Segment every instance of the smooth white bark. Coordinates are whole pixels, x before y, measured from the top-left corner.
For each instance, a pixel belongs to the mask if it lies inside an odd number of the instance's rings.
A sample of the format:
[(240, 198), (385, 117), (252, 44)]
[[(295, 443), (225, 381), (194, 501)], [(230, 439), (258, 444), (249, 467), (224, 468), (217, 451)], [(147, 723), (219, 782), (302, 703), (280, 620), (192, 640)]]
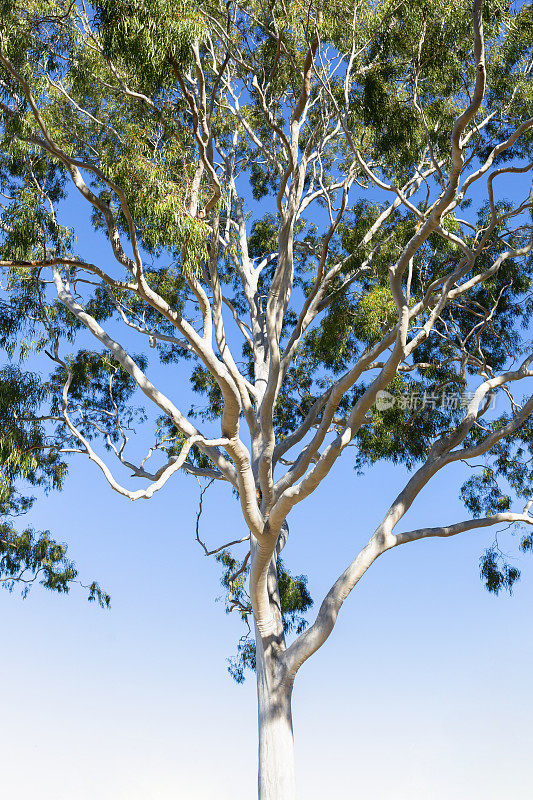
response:
[(260, 637), (257, 637), (257, 678), (259, 751), (258, 800), (296, 800), (296, 790), (294, 756), (294, 747), (291, 708), (292, 684), (280, 678), (271, 653), (271, 644), (264, 651)]

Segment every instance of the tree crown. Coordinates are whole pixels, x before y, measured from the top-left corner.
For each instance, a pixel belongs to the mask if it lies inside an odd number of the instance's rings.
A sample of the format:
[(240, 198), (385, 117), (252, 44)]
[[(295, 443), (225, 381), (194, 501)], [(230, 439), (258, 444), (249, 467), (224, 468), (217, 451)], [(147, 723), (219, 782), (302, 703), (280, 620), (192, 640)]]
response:
[[(10, 486), (17, 479), (60, 488), (71, 454), (88, 455), (115, 490), (132, 500), (150, 498), (180, 469), (200, 479), (228, 481), (238, 497), (250, 536), (212, 552), (222, 564), (229, 608), (254, 618), (261, 634), (295, 631), (298, 637), (290, 651), (294, 670), (328, 635), (328, 621), (353, 586), (368, 555), (423, 536), (444, 536), (503, 521), (527, 527), (533, 480), (530, 312), (532, 258), (531, 196), (525, 182), (532, 167), (532, 7), (503, 0), (399, 3), (337, 0), (327, 3), (206, 2), (33, 0), (1, 3), (0, 55), (2, 287), (0, 336), (11, 363), (0, 373), (0, 413), (5, 424), (3, 471)], [(292, 508), (315, 490), (348, 447), (359, 472), (385, 458), (414, 470), (402, 493), (394, 500), (370, 543), (332, 590), (313, 627), (304, 633), (303, 613), (311, 603), (304, 576), (293, 578), (280, 561)], [(462, 460), (475, 466), (460, 492), (473, 518), (453, 526), (398, 533), (394, 530), (427, 481), (444, 466)], [(61, 216), (73, 192), (80, 192), (93, 228), (109, 238), (109, 262), (94, 264)], [(488, 589), (511, 588), (519, 573), (490, 548), (481, 564)], [(136, 426), (154, 431), (146, 459), (130, 454)], [(187, 413), (181, 408), (183, 375), (203, 401)], [(254, 662), (253, 646), (244, 641), (233, 674)], [(119, 475), (123, 467), (147, 485), (130, 490)], [(29, 357), (40, 376), (14, 364)], [(520, 547), (530, 550), (533, 539), (524, 531)]]

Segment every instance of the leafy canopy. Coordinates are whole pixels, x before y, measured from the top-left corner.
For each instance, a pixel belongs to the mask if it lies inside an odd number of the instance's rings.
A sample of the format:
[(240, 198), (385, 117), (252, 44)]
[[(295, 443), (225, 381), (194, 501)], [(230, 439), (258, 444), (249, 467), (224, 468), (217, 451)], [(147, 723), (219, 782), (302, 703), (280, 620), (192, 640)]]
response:
[[(70, 456), (82, 453), (97, 464), (114, 489), (133, 500), (152, 496), (179, 466), (196, 477), (229, 481), (240, 502), (251, 539), (216, 550), (230, 609), (262, 624), (270, 612), (278, 619), (278, 635), (303, 633), (310, 597), (304, 576), (293, 578), (280, 559), (291, 508), (316, 488), (348, 445), (358, 473), (385, 459), (429, 477), (451, 461), (472, 459), (473, 470), (460, 493), (473, 518), (493, 522), (533, 496), (533, 430), (527, 391), (513, 381), (529, 377), (531, 295), (531, 198), (525, 182), (532, 164), (532, 4), (493, 0), (480, 4), (428, 0), (294, 3), (139, 0), (81, 2), (66, 0), (0, 2), (1, 248), (0, 338), (6, 360), (0, 375), (1, 449), (5, 479), (61, 489)], [(68, 202), (78, 191), (86, 205), (86, 222), (109, 239), (109, 261), (97, 263), (78, 245)], [(27, 532), (17, 558), (32, 567), (49, 558), (67, 571), (45, 578), (66, 587), (70, 568), (54, 545)], [(481, 575), (489, 591), (511, 588), (520, 573), (491, 546), (481, 561)], [(383, 543), (418, 494), (408, 487), (380, 528)], [(255, 644), (245, 636), (230, 670), (238, 681), (255, 661)], [(145, 490), (124, 488), (113, 463), (149, 483)], [(184, 377), (199, 400), (186, 415), (181, 410)], [(520, 548), (532, 549), (532, 538), (523, 530)], [(30, 358), (40, 376), (19, 367)], [(387, 406), (375, 401), (380, 391), (393, 400)], [(506, 198), (502, 176), (515, 181)], [(525, 511), (513, 521), (530, 524)], [(137, 457), (148, 441), (148, 457)]]

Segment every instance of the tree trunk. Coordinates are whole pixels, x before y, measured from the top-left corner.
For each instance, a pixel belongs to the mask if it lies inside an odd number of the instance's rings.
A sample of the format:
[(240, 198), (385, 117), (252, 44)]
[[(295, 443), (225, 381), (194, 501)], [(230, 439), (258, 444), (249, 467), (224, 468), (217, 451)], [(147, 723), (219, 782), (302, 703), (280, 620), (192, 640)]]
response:
[(259, 757), (258, 790), (259, 800), (295, 800), (296, 795), (293, 736), (291, 706), (292, 684), (282, 677), (273, 654), (273, 637), (268, 637), (266, 641), (256, 634), (257, 662)]

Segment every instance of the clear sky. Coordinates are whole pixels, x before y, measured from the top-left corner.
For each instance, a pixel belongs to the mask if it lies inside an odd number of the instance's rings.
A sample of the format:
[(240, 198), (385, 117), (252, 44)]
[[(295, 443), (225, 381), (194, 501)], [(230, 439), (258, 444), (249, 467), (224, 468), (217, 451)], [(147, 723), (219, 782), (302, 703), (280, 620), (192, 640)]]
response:
[[(66, 599), (35, 589), (25, 602), (17, 596), (1, 595), (3, 656), (0, 663), (3, 692), (0, 743), (3, 797), (24, 800), (175, 800), (248, 800), (254, 796), (256, 776), (255, 688), (252, 677), (238, 687), (225, 671), (225, 658), (232, 654), (240, 629), (237, 620), (223, 614), (216, 566), (203, 556), (194, 539), (195, 483), (182, 476), (149, 502), (133, 504), (113, 494), (101, 478), (79, 461), (63, 493), (50, 496), (31, 516), (68, 542), (84, 577), (97, 577), (113, 596), (109, 613), (89, 605), (78, 590)], [(478, 578), (478, 556), (494, 534), (477, 532), (450, 540), (413, 543), (390, 553), (375, 564), (346, 603), (332, 638), (300, 671), (294, 690), (294, 716), (300, 798), (323, 800), (340, 796), (356, 775), (359, 797), (372, 800), (524, 799), (531, 797), (531, 724), (533, 647), (531, 629), (533, 586), (528, 567), (512, 598), (487, 595)], [(405, 477), (400, 469), (380, 468), (363, 482), (347, 467), (295, 513), (285, 559), (291, 569), (309, 574), (312, 594), (319, 599), (373, 529), (383, 505)], [(424, 496), (412, 518), (414, 524), (456, 521), (465, 513), (455, 499), (457, 481), (449, 477)], [(237, 503), (218, 487), (207, 504), (202, 530), (209, 537), (210, 521), (223, 519), (228, 536), (236, 534), (239, 521)]]
[[(130, 502), (114, 494), (96, 468), (81, 458), (74, 460), (65, 490), (39, 501), (29, 517), (37, 528), (49, 528), (59, 540), (67, 541), (84, 580), (97, 579), (112, 596), (112, 610), (105, 612), (87, 603), (82, 589), (60, 598), (35, 587), (24, 602), (17, 594), (0, 593), (3, 655), (0, 664), (2, 706), (0, 734), (1, 796), (15, 800), (251, 800), (256, 792), (256, 712), (254, 676), (238, 687), (226, 672), (226, 658), (233, 654), (241, 629), (238, 619), (224, 615), (218, 565), (205, 558), (193, 535), (198, 493), (196, 480), (179, 475), (149, 501)], [(346, 796), (368, 800), (524, 800), (531, 797), (532, 634), (533, 563), (523, 558), (523, 576), (512, 597), (488, 595), (478, 577), (478, 558), (494, 537), (495, 530), (464, 533), (455, 539), (416, 542), (384, 555), (370, 570), (346, 602), (332, 638), (299, 672), (293, 696), (299, 794), (302, 800), (324, 800)], [(291, 514), (291, 536), (283, 558), (293, 574), (308, 573), (311, 592), (317, 603), (365, 542), (407, 476), (403, 467), (378, 466), (364, 478), (356, 477), (347, 455), (322, 487)], [(465, 475), (457, 465), (428, 486), (405, 521), (406, 526), (447, 524), (465, 518), (466, 511), (456, 497)], [(201, 531), (211, 546), (244, 535), (238, 505), (227, 487), (215, 484), (207, 495)], [(103, 254), (100, 243), (84, 237), (94, 259)], [(510, 540), (507, 532), (499, 541), (504, 550)], [(358, 788), (347, 796), (348, 784)], [(76, 202), (70, 212), (78, 219)]]

